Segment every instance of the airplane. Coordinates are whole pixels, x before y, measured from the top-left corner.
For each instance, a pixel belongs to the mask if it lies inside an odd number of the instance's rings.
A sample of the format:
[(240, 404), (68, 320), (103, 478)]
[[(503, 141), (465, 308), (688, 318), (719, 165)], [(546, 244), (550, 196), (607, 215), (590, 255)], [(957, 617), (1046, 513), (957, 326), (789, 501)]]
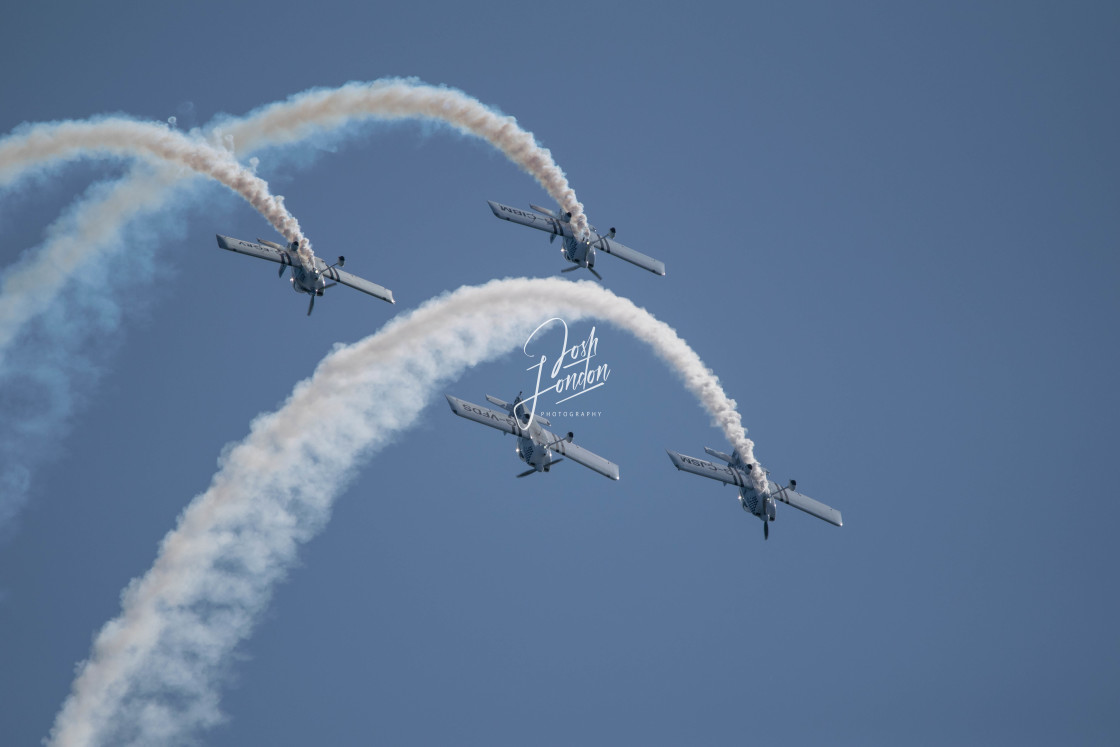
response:
[(614, 241), (616, 229), (612, 227), (607, 235), (600, 235), (590, 226), (595, 238), (587, 240), (576, 236), (570, 224), (571, 213), (561, 214), (545, 208), (530, 204), (531, 209), (536, 212), (529, 212), (492, 201), (487, 201), (495, 216), (501, 219), (532, 227), (550, 233), (550, 244), (554, 241), (557, 235), (563, 237), (562, 255), (576, 266), (564, 269), (563, 273), (586, 267), (598, 280), (603, 279), (594, 268), (597, 249), (661, 276), (666, 274), (664, 263)]
[(685, 455), (666, 449), (670, 459), (678, 469), (737, 486), (739, 490), (739, 501), (744, 510), (764, 521), (764, 539), (768, 539), (770, 521), (776, 520), (776, 502), (783, 502), (836, 526), (842, 526), (842, 517), (839, 511), (795, 491), (797, 481), (791, 479), (787, 487), (780, 487), (767, 479), (769, 495), (763, 497), (755, 487), (750, 477), (752, 469), (761, 469), (760, 465), (746, 464), (735, 450), (731, 456), (706, 446), (706, 453), (727, 463), (727, 467)]
[(532, 417), (519, 393), (512, 404), (492, 396), (486, 395), (487, 401), (505, 410), (504, 414), (487, 407), (474, 404), (445, 394), (453, 412), (459, 416), (517, 436), (516, 452), (521, 460), (528, 464), (531, 468), (515, 476), (520, 478), (539, 472), (549, 472), (552, 466), (564, 460), (560, 458), (553, 458), (553, 450), (573, 461), (614, 480), (619, 480), (619, 466), (571, 442), (575, 434), (571, 432), (559, 438), (543, 427), (552, 425), (540, 415)]
[[(236, 239), (218, 234), (216, 239), (220, 248), (279, 263), (279, 277), (283, 277), (286, 266), (292, 267), (291, 286), (296, 292), (309, 294), (311, 298), (307, 313), (310, 317), (317, 296), (322, 296), (326, 289), (340, 283), (391, 303), (395, 302), (391, 291), (377, 284), (338, 269), (344, 265), (346, 257), (340, 256), (336, 264), (328, 267), (323, 259), (314, 257), (314, 271), (304, 267), (297, 252), (298, 244), (294, 241), (286, 247), (273, 242), (258, 238), (256, 243)], [(324, 278), (328, 278), (334, 282), (328, 284)]]

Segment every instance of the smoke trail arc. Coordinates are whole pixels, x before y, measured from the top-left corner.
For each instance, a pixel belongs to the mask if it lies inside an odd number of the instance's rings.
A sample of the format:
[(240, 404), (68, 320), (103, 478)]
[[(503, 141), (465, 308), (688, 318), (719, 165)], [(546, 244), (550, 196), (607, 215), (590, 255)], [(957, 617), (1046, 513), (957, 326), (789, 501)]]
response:
[[(564, 209), (573, 213), (573, 226), (586, 225), (583, 208), (549, 151), (539, 146), (532, 134), (520, 129), (513, 118), (502, 115), (462, 92), (409, 79), (390, 79), (366, 83), (349, 83), (337, 89), (307, 91), (212, 129), (204, 139), (188, 137), (159, 125), (122, 120), (126, 127), (139, 127), (146, 138), (181, 154), (196, 148), (239, 179), (248, 173), (232, 160), (234, 155), (224, 146), (236, 147), (242, 155), (271, 146), (282, 146), (366, 118), (425, 118), (440, 121), (488, 141), (535, 178)], [(155, 171), (135, 166), (131, 175), (78, 201), (64, 218), (50, 227), (48, 240), (36, 250), (30, 251), (0, 277), (0, 381), (27, 368), (27, 361), (13, 363), (14, 371), (5, 371), (13, 346), (30, 322), (61, 303), (73, 303), (63, 292), (76, 272), (92, 257), (111, 258), (121, 251), (121, 230), (130, 220), (159, 211), (173, 195), (175, 186), (186, 183), (175, 161), (161, 163)], [(27, 169), (42, 168), (50, 162), (89, 155), (78, 145), (97, 147), (97, 138), (106, 135), (96, 122), (34, 125), (0, 140), (0, 185), (9, 184)], [(28, 470), (22, 462), (35, 452), (35, 441), (16, 433), (11, 441), (20, 443), (18, 453), (7, 453), (0, 438), (0, 457), (8, 457), (9, 466), (0, 466), (0, 483), (10, 482), (9, 488), (0, 492), (0, 531), (26, 502)], [(36, 431), (56, 435), (72, 415), (69, 406), (36, 411)], [(74, 376), (70, 368), (81, 368), (70, 351), (60, 349), (53, 355), (51, 376), (63, 385)], [(62, 347), (83, 336), (76, 328), (64, 330)], [(267, 195), (267, 185), (248, 174), (250, 185), (257, 185), (259, 195)], [(68, 325), (81, 315), (58, 314), (57, 324)], [(312, 257), (310, 246), (301, 238), (301, 254), (308, 263)], [(97, 300), (104, 306), (116, 305), (111, 297)], [(105, 153), (122, 153), (105, 144)]]
[[(548, 150), (538, 146), (532, 134), (520, 129), (512, 117), (504, 117), (463, 92), (410, 79), (387, 79), (368, 83), (349, 83), (336, 89), (311, 90), (267, 106), (243, 118), (225, 122), (212, 133), (215, 140), (228, 142), (246, 154), (262, 148), (293, 144), (316, 133), (343, 126), (361, 117), (396, 118), (424, 117), (439, 120), (487, 140), (536, 179), (565, 210), (572, 213), (575, 229), (587, 233), (584, 209)], [(162, 168), (157, 175), (137, 174), (122, 179), (116, 188), (93, 200), (88, 200), (74, 211), (76, 231), (51, 238), (39, 251), (0, 279), (0, 354), (22, 326), (52, 300), (86, 255), (105, 249), (102, 245), (118, 235), (118, 225), (140, 214), (159, 209), (177, 180), (173, 169)], [(12, 181), (28, 169), (44, 166), (47, 161), (82, 157), (84, 148), (98, 148), (110, 153), (121, 153), (105, 134), (114, 132), (111, 124), (102, 129), (95, 123), (41, 124), (0, 141), (0, 187)], [(159, 125), (123, 120), (103, 120), (140, 127), (145, 136), (138, 142), (168, 140), (162, 147), (181, 152), (196, 148), (208, 158), (232, 160), (233, 155)], [(297, 221), (284, 210), (295, 232), (278, 231), (305, 246)], [(234, 161), (240, 176), (258, 179)], [(263, 193), (267, 196), (267, 183), (259, 180)]]
[(162, 125), (121, 118), (106, 118), (88, 121), (37, 124), (0, 141), (0, 186), (6, 185), (30, 169), (44, 167), (54, 162), (102, 154), (144, 157), (180, 165), (218, 181), (243, 197), (284, 236), (290, 241), (299, 243), (301, 259), (310, 267), (313, 254), (296, 218), (284, 207), (283, 198), (270, 194), (267, 183), (235, 160), (230, 152), (214, 147), (198, 137), (190, 137)]
[(324, 358), (311, 378), (298, 384), (279, 411), (257, 417), (244, 441), (227, 450), (209, 488), (183, 509), (176, 528), (163, 539), (154, 567), (123, 590), (121, 614), (101, 628), (50, 733), (50, 745), (180, 743), (221, 720), (217, 693), (223, 662), (238, 643), (249, 636), (274, 587), (293, 564), (299, 547), (325, 526), (335, 496), (350, 482), (359, 464), (416, 421), (424, 404), (438, 394), (438, 388), (467, 368), (493, 358), (521, 344), (537, 322), (527, 322), (526, 310), (574, 319), (591, 316), (611, 322), (646, 342), (678, 375), (741, 454), (753, 462), (753, 443), (746, 439), (734, 402), (726, 396), (713, 373), (673, 330), (642, 309), (593, 283), (548, 279), (509, 279), (457, 290), (394, 319), (380, 331), (355, 344), (339, 348)]
[(421, 118), (438, 120), (487, 141), (534, 178), (565, 211), (571, 212), (573, 230), (579, 235), (590, 236), (583, 205), (578, 200), (563, 171), (554, 161), (549, 150), (538, 144), (533, 134), (521, 128), (514, 117), (501, 114), (468, 94), (453, 88), (428, 84), (413, 78), (401, 79), (389, 78), (371, 82), (352, 82), (335, 89), (314, 89), (293, 96), (286, 101), (269, 105), (241, 119), (219, 127), (216, 133), (231, 140), (236, 148), (253, 150), (267, 144), (280, 145), (304, 139), (318, 130), (336, 128), (360, 118), (394, 119)]

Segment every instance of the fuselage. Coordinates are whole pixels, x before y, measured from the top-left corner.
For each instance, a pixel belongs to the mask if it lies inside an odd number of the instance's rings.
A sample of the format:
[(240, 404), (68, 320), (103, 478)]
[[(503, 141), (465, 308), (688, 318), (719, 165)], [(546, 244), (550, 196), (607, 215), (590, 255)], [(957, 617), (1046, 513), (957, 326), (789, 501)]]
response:
[(512, 416), (517, 423), (518, 429), (516, 451), (520, 459), (540, 472), (547, 472), (552, 462), (552, 451), (544, 442), (542, 435), (542, 428), (535, 419), (529, 424), (529, 414), (525, 410), (525, 405), (521, 399), (517, 397), (512, 408)]
[(568, 236), (563, 239), (562, 254), (569, 261), (582, 267), (586, 267), (590, 268), (594, 267), (596, 253), (590, 242), (572, 236)]
[(742, 508), (749, 513), (764, 521), (774, 520), (776, 516), (776, 504), (773, 498), (769, 496), (763, 497), (752, 487), (740, 487), (739, 498)]
[(736, 451), (732, 455), (732, 460), (728, 466), (736, 475), (738, 479), (740, 504), (743, 510), (755, 516), (764, 522), (774, 520), (776, 516), (776, 503), (772, 497), (768, 495), (763, 496), (753, 485), (751, 478), (751, 469), (744, 464)]
[[(570, 226), (571, 213), (556, 214), (551, 213), (555, 227), (553, 231), (562, 236), (562, 254), (566, 260), (582, 267), (594, 268), (596, 252), (589, 239), (575, 236)], [(589, 226), (590, 230), (594, 233), (594, 226)]]
[[(293, 290), (298, 293), (321, 296), (327, 284), (322, 271), (326, 268), (325, 263), (316, 256), (315, 261), (318, 272), (310, 272), (301, 265), (295, 265), (291, 266), (292, 275), (290, 279)], [(317, 267), (321, 264), (322, 268)]]
[(527, 437), (519, 436), (517, 444), (516, 451), (520, 459), (540, 472), (547, 472), (553, 460), (551, 449)]

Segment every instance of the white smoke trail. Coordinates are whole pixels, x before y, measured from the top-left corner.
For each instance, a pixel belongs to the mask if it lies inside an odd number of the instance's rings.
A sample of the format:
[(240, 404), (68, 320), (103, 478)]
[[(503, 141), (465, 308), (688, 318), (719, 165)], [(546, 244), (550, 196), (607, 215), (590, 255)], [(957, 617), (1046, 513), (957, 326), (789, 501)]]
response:
[(129, 220), (162, 204), (171, 186), (179, 180), (176, 172), (165, 169), (156, 173), (134, 173), (105, 190), (99, 190), (97, 196), (79, 202), (76, 209), (65, 217), (66, 230), (56, 233), (35, 252), (7, 270), (0, 279), (0, 363), (4, 361), (5, 352), (27, 322), (42, 313), (53, 304), (74, 273), (85, 263), (115, 249), (121, 240), (120, 229)]
[(194, 499), (180, 515), (178, 527), (164, 538), (154, 566), (122, 592), (122, 614), (102, 627), (51, 730), (51, 745), (179, 743), (221, 720), (216, 690), (228, 653), (249, 634), (274, 587), (295, 561), (298, 545), (314, 536), (327, 521), (334, 497), (350, 480), (358, 463), (412, 424), (443, 383), (521, 343), (534, 326), (525, 310), (574, 319), (591, 316), (607, 320), (645, 341), (674, 369), (740, 453), (753, 462), (753, 444), (745, 436), (739, 415), (710, 370), (674, 331), (644, 310), (593, 283), (546, 279), (512, 279), (459, 289), (389, 323), (377, 334), (327, 355), (310, 379), (299, 383), (280, 411), (255, 418), (248, 438), (226, 451), (208, 490)]
[[(88, 401), (88, 395), (104, 372), (104, 362), (124, 339), (118, 334), (124, 305), (134, 309), (145, 301), (130, 289), (147, 284), (158, 271), (154, 252), (140, 252), (121, 262), (102, 262), (122, 243), (154, 243), (146, 220), (125, 227), (103, 210), (68, 210), (54, 227), (41, 255), (25, 255), (0, 278), (0, 410), (0, 527), (0, 542), (5, 541), (28, 497), (33, 469), (57, 454), (57, 447), (75, 413)], [(147, 189), (165, 184), (153, 175), (137, 176), (123, 190), (120, 185), (93, 184), (77, 206), (114, 204), (127, 209), (131, 198), (143, 199)], [(58, 237), (75, 229), (98, 240), (80, 247)], [(179, 211), (162, 211), (159, 220), (160, 230), (175, 230)]]
[[(537, 145), (532, 135), (519, 129), (513, 119), (496, 113), (461, 91), (394, 78), (369, 84), (352, 82), (338, 89), (309, 91), (264, 108), (240, 120), (228, 121), (210, 134), (210, 141), (236, 146), (244, 155), (265, 147), (284, 145), (365, 118), (433, 118), (487, 140), (540, 182), (566, 211), (573, 212), (573, 226), (586, 225), (586, 218), (561, 169), (552, 160), (549, 152)], [(120, 230), (129, 220), (160, 209), (171, 194), (171, 187), (182, 182), (178, 169), (165, 164), (153, 175), (138, 168), (115, 187), (101, 190), (76, 204), (63, 224), (52, 225), (47, 242), (24, 256), (0, 278), (0, 385), (7, 385), (6, 377), (24, 375), (28, 359), (26, 350), (14, 369), (3, 368), (11, 348), (30, 322), (58, 303), (74, 303), (61, 293), (84, 262), (97, 257), (109, 258), (122, 249)], [(11, 463), (0, 471), (0, 483), (8, 486), (0, 492), (0, 532), (26, 499), (28, 472), (23, 462), (33, 457), (36, 442), (53, 435), (72, 412), (70, 406), (50, 406), (31, 412), (19, 433), (0, 432), (0, 458)], [(27, 169), (45, 167), (43, 159), (73, 158), (88, 154), (59, 134), (78, 138), (96, 136), (97, 130), (77, 124), (64, 128), (59, 125), (38, 125), (0, 141), (0, 185), (9, 184)], [(142, 127), (149, 138), (166, 138), (171, 149), (200, 147), (198, 138), (188, 138), (160, 126), (124, 121)], [(63, 368), (54, 371), (52, 391), (67, 392), (65, 364), (70, 360), (64, 349), (50, 357)], [(55, 325), (72, 325), (78, 315), (58, 314)], [(79, 342), (77, 335), (65, 334), (55, 342), (73, 345)], [(310, 248), (303, 239), (304, 261), (310, 261)], [(29, 437), (24, 426), (32, 427), (39, 438)], [(218, 157), (231, 154), (218, 149)], [(19, 444), (15, 452), (6, 447)], [(108, 296), (101, 302), (113, 304)]]
[(185, 135), (162, 125), (120, 118), (107, 118), (98, 120), (35, 124), (0, 141), (0, 186), (6, 185), (30, 169), (44, 167), (52, 162), (87, 157), (96, 153), (144, 157), (177, 164), (214, 179), (241, 195), (289, 241), (299, 242), (301, 258), (306, 266), (312, 266), (313, 261), (309, 243), (303, 235), (298, 222), (283, 205), (283, 197), (270, 195), (267, 183), (236, 161), (230, 152), (216, 148), (200, 138)]
[[(27, 252), (0, 277), (0, 421), (0, 543), (6, 540), (28, 499), (35, 467), (57, 454), (56, 446), (102, 373), (105, 360), (122, 339), (119, 333), (126, 295), (136, 305), (135, 285), (147, 285), (156, 272), (156, 252), (145, 251), (118, 258), (121, 247), (159, 245), (160, 233), (176, 230), (179, 211), (165, 209), (190, 197), (184, 187), (201, 183), (179, 179), (177, 168), (166, 166), (154, 173), (146, 163), (137, 163), (130, 177), (115, 183), (94, 185), (48, 229), (48, 237), (36, 252)], [(160, 211), (158, 226), (150, 220), (158, 207)]]
[[(240, 120), (225, 123), (214, 136), (247, 152), (296, 142), (315, 133), (342, 126), (360, 117), (395, 118), (422, 117), (438, 119), (487, 140), (538, 180), (566, 211), (572, 212), (575, 229), (586, 232), (586, 217), (562, 170), (552, 160), (549, 151), (538, 146), (532, 134), (519, 129), (514, 118), (498, 114), (463, 92), (406, 79), (388, 79), (367, 83), (349, 83), (337, 89), (308, 91), (264, 108)], [(129, 147), (144, 148), (174, 162), (197, 156), (204, 169), (190, 168), (213, 177), (240, 193), (288, 238), (306, 244), (297, 222), (268, 191), (267, 184), (232, 160), (232, 155), (160, 125), (117, 119), (103, 121), (37, 125), (0, 142), (0, 186), (47, 161), (80, 157), (90, 150), (133, 153)], [(104, 248), (105, 237), (115, 236), (119, 224), (140, 213), (158, 208), (175, 179), (174, 172), (165, 169), (156, 177), (122, 178), (118, 193), (110, 193), (97, 202), (82, 207), (73, 236), (60, 236), (35, 254), (37, 258), (5, 273), (0, 289), (0, 354), (24, 322), (50, 304), (67, 276), (89, 254)], [(206, 162), (223, 163), (216, 173), (205, 171)], [(243, 193), (236, 185), (244, 177), (252, 188)], [(137, 127), (145, 135), (133, 142), (129, 139)], [(228, 168), (237, 169), (235, 178), (229, 178)], [(34, 292), (17, 293), (23, 287)]]
[[(438, 119), (487, 140), (538, 180), (571, 217), (575, 230), (586, 233), (586, 217), (562, 170), (553, 161), (548, 150), (538, 146), (532, 134), (519, 129), (514, 118), (502, 116), (461, 91), (405, 79), (387, 79), (368, 83), (349, 83), (337, 89), (308, 91), (264, 108), (240, 120), (225, 123), (213, 136), (246, 152), (297, 142), (315, 133), (342, 126), (360, 117), (394, 118), (423, 117)], [(298, 223), (268, 191), (266, 183), (245, 170), (227, 153), (159, 125), (117, 119), (91, 123), (43, 124), (0, 141), (0, 187), (46, 161), (81, 157), (87, 149), (133, 153), (126, 148), (154, 146), (151, 152), (198, 154), (202, 162), (223, 163), (218, 173), (209, 174), (247, 198), (287, 239), (300, 241), (306, 263), (310, 261), (310, 248), (300, 232)], [(69, 274), (91, 253), (105, 249), (106, 238), (115, 236), (120, 224), (138, 214), (158, 208), (175, 180), (174, 172), (164, 168), (157, 177), (145, 176), (121, 179), (118, 193), (109, 193), (100, 200), (81, 207), (71, 235), (58, 236), (0, 281), (0, 356), (24, 323), (52, 302)], [(118, 143), (137, 127), (145, 135), (127, 147)], [(246, 194), (233, 184), (246, 177), (252, 189)], [(236, 169), (237, 179), (223, 180), (230, 168)]]
[(583, 206), (578, 200), (563, 171), (553, 160), (550, 151), (539, 145), (532, 134), (520, 128), (515, 118), (500, 114), (464, 92), (449, 87), (426, 84), (415, 79), (381, 79), (372, 83), (352, 82), (335, 89), (317, 89), (298, 94), (285, 101), (266, 106), (243, 119), (220, 127), (220, 135), (231, 136), (236, 149), (255, 148), (267, 144), (279, 145), (303, 139), (323, 128), (334, 128), (364, 117), (383, 119), (426, 118), (442, 121), (462, 131), (484, 139), (537, 180), (565, 211), (570, 212), (573, 231), (585, 237), (590, 234)]

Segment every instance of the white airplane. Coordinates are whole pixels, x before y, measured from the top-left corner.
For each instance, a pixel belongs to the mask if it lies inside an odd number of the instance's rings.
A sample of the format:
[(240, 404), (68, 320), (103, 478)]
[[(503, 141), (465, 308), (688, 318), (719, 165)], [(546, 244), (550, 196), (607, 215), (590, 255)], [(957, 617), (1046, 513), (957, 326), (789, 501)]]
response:
[(607, 235), (600, 235), (590, 226), (595, 238), (586, 240), (575, 235), (570, 223), (571, 213), (561, 214), (543, 207), (530, 204), (533, 213), (492, 201), (487, 201), (495, 216), (501, 219), (532, 227), (550, 233), (550, 244), (559, 234), (563, 239), (562, 253), (565, 259), (576, 265), (561, 271), (568, 272), (584, 267), (593, 273), (597, 279), (603, 279), (594, 268), (597, 249), (662, 276), (666, 274), (664, 263), (614, 241), (616, 230), (612, 227)]
[(516, 476), (520, 478), (538, 472), (549, 472), (551, 467), (564, 460), (553, 457), (553, 451), (614, 480), (619, 480), (619, 469), (617, 465), (573, 443), (574, 434), (570, 432), (564, 437), (558, 437), (541, 426), (552, 426), (547, 420), (539, 416), (532, 416), (519, 394), (512, 404), (488, 395), (486, 400), (503, 409), (504, 413), (450, 396), (445, 395), (454, 413), (459, 416), (517, 436), (516, 454), (532, 468)]
[(736, 450), (731, 456), (705, 446), (705, 451), (710, 455), (726, 462), (728, 466), (723, 466), (668, 450), (669, 457), (678, 469), (737, 486), (739, 490), (739, 501), (744, 510), (764, 521), (764, 539), (768, 539), (769, 522), (776, 520), (776, 502), (783, 502), (836, 526), (842, 526), (842, 517), (840, 512), (807, 496), (795, 492), (796, 481), (791, 479), (788, 486), (782, 487), (767, 479), (769, 494), (764, 496), (756, 490), (750, 477), (752, 469), (762, 467), (744, 463)]
[[(340, 283), (391, 303), (395, 302), (391, 291), (377, 284), (338, 269), (344, 265), (346, 259), (340, 255), (336, 264), (329, 266), (319, 257), (314, 258), (315, 269), (309, 270), (304, 267), (297, 252), (297, 245), (295, 241), (287, 247), (258, 238), (258, 244), (221, 235), (217, 235), (218, 246), (227, 250), (279, 263), (279, 276), (283, 278), (285, 267), (292, 267), (291, 286), (296, 292), (309, 294), (311, 298), (307, 314), (311, 315), (316, 296), (322, 296), (326, 289)], [(336, 281), (328, 284), (325, 279)]]

